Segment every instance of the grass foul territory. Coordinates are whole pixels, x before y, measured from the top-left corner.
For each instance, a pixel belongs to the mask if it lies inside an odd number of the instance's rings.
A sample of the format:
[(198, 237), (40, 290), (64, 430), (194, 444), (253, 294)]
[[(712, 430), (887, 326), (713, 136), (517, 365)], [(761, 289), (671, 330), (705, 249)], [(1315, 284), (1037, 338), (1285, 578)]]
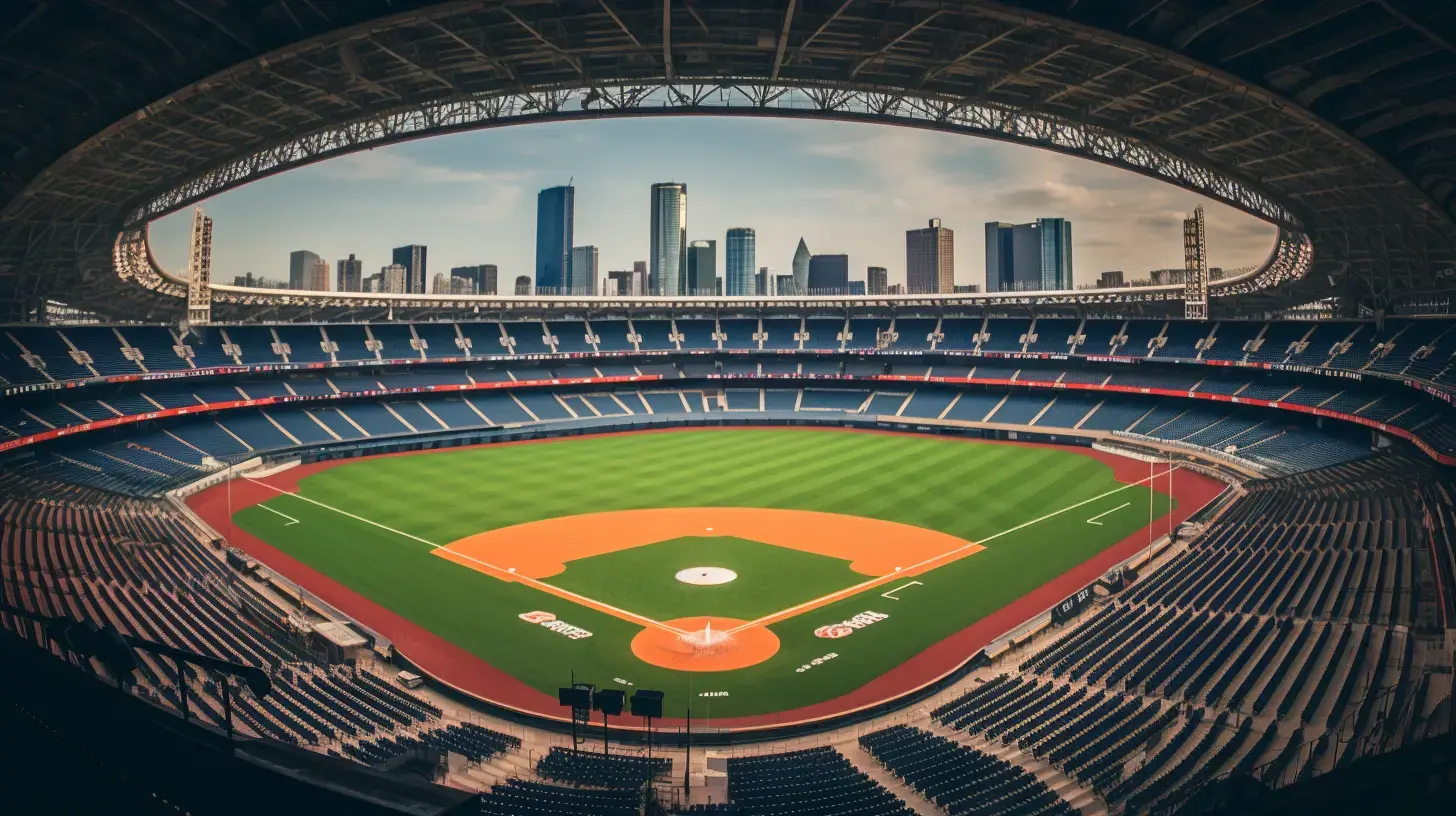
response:
[(680, 703), (708, 695), (713, 718), (771, 714), (843, 696), (1135, 533), (1171, 510), (1171, 498), (1142, 484), (1121, 484), (1107, 464), (1072, 450), (902, 435), (736, 429), (589, 437), (359, 460), (305, 476), (292, 491), (269, 486), (268, 499), (234, 514), (238, 527), (363, 596), (475, 655), (529, 686), (549, 694), (574, 676), (607, 687), (659, 688)]

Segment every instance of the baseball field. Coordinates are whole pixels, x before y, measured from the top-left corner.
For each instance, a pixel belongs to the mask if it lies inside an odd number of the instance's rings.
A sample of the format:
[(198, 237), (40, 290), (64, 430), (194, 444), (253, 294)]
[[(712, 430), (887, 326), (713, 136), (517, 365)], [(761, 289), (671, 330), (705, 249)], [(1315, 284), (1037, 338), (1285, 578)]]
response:
[[(545, 699), (573, 677), (607, 687), (661, 689), (675, 715), (692, 702), (695, 717), (741, 718), (800, 709), (847, 695), (1141, 531), (1173, 509), (1173, 498), (1149, 487), (1141, 462), (1117, 475), (1106, 458), (1070, 449), (897, 434), (744, 428), (577, 437), (527, 444), (493, 445), (309, 466), (236, 488), (234, 523), (243, 535), (337, 585), (477, 658)], [(486, 696), (509, 698), (504, 680)], [(429, 655), (409, 654), (428, 671)]]

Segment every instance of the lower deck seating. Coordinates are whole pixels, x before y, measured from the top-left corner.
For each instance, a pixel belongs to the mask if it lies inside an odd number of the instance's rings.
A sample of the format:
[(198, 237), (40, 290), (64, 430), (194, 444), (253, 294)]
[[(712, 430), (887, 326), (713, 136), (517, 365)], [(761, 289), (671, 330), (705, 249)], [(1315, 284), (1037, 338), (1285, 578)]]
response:
[(902, 801), (857, 769), (841, 754), (828, 746), (792, 752), (730, 759), (728, 763), (729, 799), (744, 813), (766, 816), (910, 816), (913, 812)]

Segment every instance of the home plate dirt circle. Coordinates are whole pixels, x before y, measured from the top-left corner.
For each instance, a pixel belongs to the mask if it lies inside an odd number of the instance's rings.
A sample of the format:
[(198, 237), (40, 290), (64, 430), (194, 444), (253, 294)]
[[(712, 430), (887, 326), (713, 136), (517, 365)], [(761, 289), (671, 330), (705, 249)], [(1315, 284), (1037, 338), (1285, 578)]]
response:
[(737, 578), (737, 573), (730, 569), (719, 567), (692, 567), (678, 571), (675, 575), (676, 580), (686, 584), (698, 586), (714, 586), (729, 583)]
[(646, 628), (632, 639), (631, 650), (636, 657), (651, 665), (679, 671), (708, 672), (730, 671), (759, 664), (771, 658), (780, 648), (779, 638), (764, 626), (757, 626), (726, 636), (720, 634), (747, 623), (738, 619), (713, 616), (682, 618), (664, 622), (669, 626), (690, 634), (685, 636), (672, 631), (655, 627)]

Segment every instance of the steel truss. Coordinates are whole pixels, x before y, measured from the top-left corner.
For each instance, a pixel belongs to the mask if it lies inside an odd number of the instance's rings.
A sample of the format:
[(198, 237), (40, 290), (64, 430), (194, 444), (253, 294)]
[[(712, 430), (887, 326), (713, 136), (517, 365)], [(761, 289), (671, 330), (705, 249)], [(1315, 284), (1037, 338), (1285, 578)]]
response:
[(354, 151), (433, 134), (550, 120), (685, 114), (745, 115), (852, 120), (922, 127), (1025, 144), (1128, 169), (1184, 188), (1296, 231), (1302, 228), (1301, 218), (1261, 191), (1154, 145), (1095, 126), (1038, 113), (943, 96), (812, 85), (763, 84), (746, 79), (725, 79), (711, 84), (629, 83), (556, 88), (471, 99), (428, 103), (315, 132), (226, 163), (163, 193), (128, 214), (128, 224), (137, 225), (262, 177)]

